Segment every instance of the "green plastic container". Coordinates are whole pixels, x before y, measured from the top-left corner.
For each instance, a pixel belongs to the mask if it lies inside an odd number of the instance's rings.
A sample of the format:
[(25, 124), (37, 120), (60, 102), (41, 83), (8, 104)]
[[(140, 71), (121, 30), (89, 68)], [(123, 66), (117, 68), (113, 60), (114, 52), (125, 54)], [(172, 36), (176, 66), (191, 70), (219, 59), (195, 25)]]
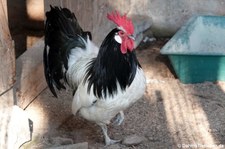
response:
[(225, 56), (213, 56), (195, 55), (168, 55), (174, 69), (178, 77), (182, 83), (199, 83), (207, 81), (211, 81), (213, 82), (219, 80), (225, 81)]
[(219, 16), (197, 16), (191, 18), (165, 45), (161, 50), (161, 54), (169, 55), (168, 56), (177, 75), (181, 82), (186, 83), (199, 83), (207, 81), (219, 81), (217, 80), (225, 81), (225, 17)]

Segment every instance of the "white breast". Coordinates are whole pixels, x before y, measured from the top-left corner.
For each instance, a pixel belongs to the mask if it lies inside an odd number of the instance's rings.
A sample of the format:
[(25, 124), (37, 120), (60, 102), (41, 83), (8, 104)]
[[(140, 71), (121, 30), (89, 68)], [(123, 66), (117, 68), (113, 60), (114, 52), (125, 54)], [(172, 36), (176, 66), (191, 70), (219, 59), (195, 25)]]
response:
[(87, 84), (83, 85), (79, 85), (78, 90), (75, 95), (73, 101), (72, 108), (75, 115), (78, 109), (79, 111), (80, 109), (80, 113), (85, 119), (99, 123), (109, 123), (112, 118), (120, 111), (124, 110), (127, 108), (143, 96), (146, 86), (146, 81), (143, 70), (141, 69), (137, 69), (136, 75), (131, 85), (124, 91), (121, 90), (119, 86), (118, 87), (118, 92), (112, 97), (110, 97), (106, 99), (98, 99), (96, 103), (92, 104), (96, 99), (92, 91), (90, 94), (86, 94), (84, 95), (87, 89)]

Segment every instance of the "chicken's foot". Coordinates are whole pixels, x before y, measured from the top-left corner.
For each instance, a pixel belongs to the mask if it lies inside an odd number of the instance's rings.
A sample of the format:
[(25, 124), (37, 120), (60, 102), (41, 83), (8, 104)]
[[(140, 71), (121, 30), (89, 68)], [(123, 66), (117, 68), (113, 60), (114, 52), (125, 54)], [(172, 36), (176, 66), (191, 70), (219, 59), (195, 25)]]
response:
[(111, 137), (109, 137), (107, 132), (107, 128), (106, 124), (99, 124), (99, 125), (101, 128), (103, 132), (104, 137), (106, 146), (109, 145), (115, 144), (121, 142), (121, 140), (114, 140), (109, 138)]

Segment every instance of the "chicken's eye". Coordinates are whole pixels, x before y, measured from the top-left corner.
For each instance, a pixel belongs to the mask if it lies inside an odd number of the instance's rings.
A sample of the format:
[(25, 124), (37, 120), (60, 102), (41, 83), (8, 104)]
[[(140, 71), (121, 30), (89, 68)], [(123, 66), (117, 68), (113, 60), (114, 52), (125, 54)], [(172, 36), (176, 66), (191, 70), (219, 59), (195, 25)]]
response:
[(122, 31), (119, 31), (119, 34), (121, 37), (125, 35), (126, 34)]

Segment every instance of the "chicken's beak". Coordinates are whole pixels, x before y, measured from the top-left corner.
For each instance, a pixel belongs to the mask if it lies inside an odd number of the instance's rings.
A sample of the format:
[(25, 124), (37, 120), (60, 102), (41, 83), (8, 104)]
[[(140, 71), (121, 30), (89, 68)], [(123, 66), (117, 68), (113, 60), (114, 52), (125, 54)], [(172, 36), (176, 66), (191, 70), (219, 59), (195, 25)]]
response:
[(135, 41), (135, 37), (132, 35), (127, 36), (131, 39)]

